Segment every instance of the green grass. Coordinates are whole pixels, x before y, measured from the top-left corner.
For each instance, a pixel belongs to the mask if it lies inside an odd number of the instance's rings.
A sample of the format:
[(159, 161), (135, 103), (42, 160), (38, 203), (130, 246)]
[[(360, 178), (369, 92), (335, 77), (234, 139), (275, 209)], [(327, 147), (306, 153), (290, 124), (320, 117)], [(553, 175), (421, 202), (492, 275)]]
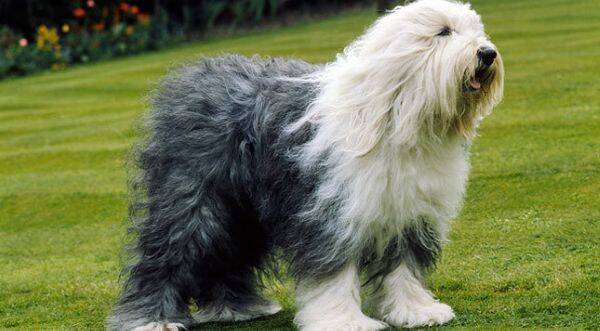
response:
[[(561, 327), (592, 328), (600, 326), (600, 6), (595, 0), (499, 1), (474, 1), (474, 7), (482, 14), (489, 33), (503, 53), (507, 72), (505, 100), (483, 124), (472, 150), (472, 171), (465, 207), (451, 230), (451, 241), (438, 268), (429, 281), (434, 292), (455, 308), (458, 317), (450, 327)], [(124, 156), (135, 138), (133, 124), (143, 111), (143, 97), (155, 81), (172, 65), (198, 56), (230, 52), (299, 57), (312, 62), (327, 62), (375, 18), (373, 10), (343, 14), (327, 20), (207, 42), (196, 43), (160, 52), (0, 82), (0, 329), (100, 329), (118, 290), (119, 255), (123, 244), (127, 197), (125, 181)], [(292, 329), (292, 291), (288, 286), (272, 289), (286, 304), (286, 311), (272, 318), (246, 324), (210, 325), (206, 329)]]

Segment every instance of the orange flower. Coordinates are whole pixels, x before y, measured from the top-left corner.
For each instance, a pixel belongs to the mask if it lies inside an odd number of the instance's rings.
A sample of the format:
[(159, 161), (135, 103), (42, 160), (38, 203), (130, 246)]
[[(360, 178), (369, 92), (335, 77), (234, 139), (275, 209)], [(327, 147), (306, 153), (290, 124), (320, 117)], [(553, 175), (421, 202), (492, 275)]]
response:
[(105, 26), (106, 25), (102, 22), (100, 22), (91, 25), (92, 30), (96, 31), (100, 31), (104, 30)]
[(141, 13), (139, 14), (138, 14), (137, 18), (140, 23), (144, 25), (148, 25), (150, 21), (150, 15), (145, 13)]
[(130, 11), (132, 14), (137, 15), (139, 12), (139, 7), (135, 5), (133, 5), (132, 7), (131, 5), (131, 9)]
[(77, 8), (73, 10), (73, 16), (77, 18), (81, 18), (85, 16), (85, 10), (82, 8)]
[(123, 3), (125, 2), (119, 4), (121, 5), (119, 6), (120, 10), (124, 12), (128, 12), (130, 9), (130, 5), (127, 3)]

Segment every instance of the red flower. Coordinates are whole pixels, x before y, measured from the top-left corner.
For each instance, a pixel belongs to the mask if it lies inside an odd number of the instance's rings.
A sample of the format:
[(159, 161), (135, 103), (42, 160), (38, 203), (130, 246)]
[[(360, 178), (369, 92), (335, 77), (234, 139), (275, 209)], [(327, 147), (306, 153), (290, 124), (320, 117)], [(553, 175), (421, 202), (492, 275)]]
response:
[(82, 8), (77, 8), (73, 10), (73, 16), (77, 18), (81, 18), (85, 16), (85, 10)]
[(120, 3), (120, 7), (119, 5), (120, 10), (124, 12), (128, 12), (130, 8), (130, 5), (127, 3)]
[(91, 25), (92, 30), (96, 31), (100, 31), (104, 30), (105, 26), (106, 25), (102, 22), (98, 23), (96, 23)]
[(131, 5), (131, 10), (130, 12), (135, 15), (137, 15), (139, 12), (139, 7), (135, 5), (133, 5), (132, 7)]

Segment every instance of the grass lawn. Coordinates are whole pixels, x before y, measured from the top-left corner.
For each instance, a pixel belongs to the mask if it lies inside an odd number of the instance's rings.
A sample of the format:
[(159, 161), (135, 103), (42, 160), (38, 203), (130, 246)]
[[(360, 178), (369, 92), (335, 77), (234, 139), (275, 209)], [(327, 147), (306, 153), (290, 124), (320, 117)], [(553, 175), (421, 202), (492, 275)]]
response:
[[(474, 0), (474, 7), (482, 14), (489, 33), (503, 54), (507, 72), (505, 100), (483, 124), (472, 150), (472, 172), (464, 210), (452, 226), (451, 241), (430, 281), (433, 292), (456, 309), (457, 317), (449, 327), (561, 327), (592, 328), (600, 326), (600, 7), (596, 0), (498, 1)], [(229, 52), (299, 57), (312, 62), (327, 62), (376, 18), (373, 10), (342, 14), (326, 20), (214, 41), (196, 43), (159, 52), (0, 82), (0, 329), (100, 329), (118, 290), (119, 257), (124, 239), (127, 198), (124, 158), (136, 135), (132, 125), (143, 111), (143, 98), (152, 84), (174, 64), (200, 56)], [(275, 317), (250, 323), (206, 326), (199, 329), (293, 329), (291, 287), (270, 288), (284, 303), (286, 310)]]

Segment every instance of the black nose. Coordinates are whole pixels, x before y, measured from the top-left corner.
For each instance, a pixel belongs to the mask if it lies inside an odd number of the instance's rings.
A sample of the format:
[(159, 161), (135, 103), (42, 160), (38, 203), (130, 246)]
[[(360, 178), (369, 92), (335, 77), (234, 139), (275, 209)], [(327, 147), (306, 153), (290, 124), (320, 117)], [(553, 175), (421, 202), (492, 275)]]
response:
[(479, 58), (485, 65), (490, 66), (494, 61), (497, 55), (497, 52), (493, 49), (489, 47), (483, 47), (478, 50), (477, 54)]

